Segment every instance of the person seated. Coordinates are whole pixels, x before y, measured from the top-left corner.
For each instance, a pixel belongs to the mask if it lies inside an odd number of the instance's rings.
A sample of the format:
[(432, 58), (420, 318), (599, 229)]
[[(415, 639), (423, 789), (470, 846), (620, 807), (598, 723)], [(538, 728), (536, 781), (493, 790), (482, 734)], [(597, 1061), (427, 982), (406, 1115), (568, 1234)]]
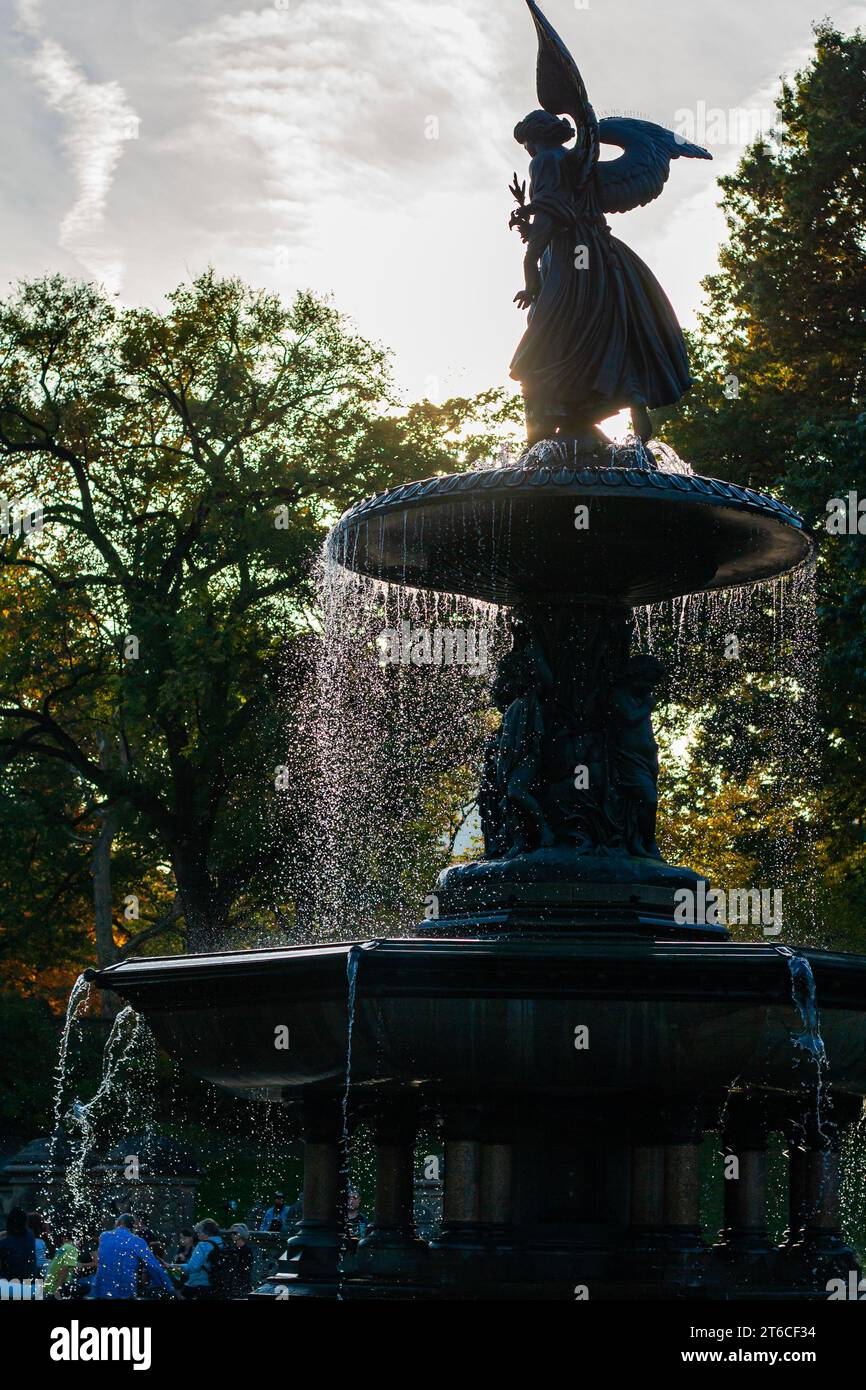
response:
[(280, 1233), (285, 1234), (291, 1219), (290, 1214), (291, 1210), (285, 1200), (285, 1194), (281, 1192), (275, 1192), (272, 1204), (265, 1213), (262, 1226), (263, 1231), (269, 1233)]
[(27, 1219), (27, 1224), (35, 1239), (37, 1270), (37, 1275), (41, 1276), (48, 1262), (51, 1252), (48, 1248), (46, 1223), (38, 1213), (30, 1213)]
[(177, 1251), (173, 1263), (176, 1265), (182, 1265), (187, 1264), (192, 1254), (196, 1242), (195, 1231), (191, 1228), (185, 1228), (181, 1231)]
[(75, 1291), (75, 1281), (73, 1277), (79, 1262), (79, 1251), (71, 1231), (66, 1229), (59, 1233), (57, 1247), (47, 1266), (44, 1276), (43, 1297), (48, 1301), (72, 1295)]
[(0, 1241), (0, 1277), (9, 1280), (31, 1280), (37, 1277), (37, 1253), (35, 1237), (28, 1225), (27, 1213), (19, 1208), (11, 1208), (6, 1219), (6, 1234)]

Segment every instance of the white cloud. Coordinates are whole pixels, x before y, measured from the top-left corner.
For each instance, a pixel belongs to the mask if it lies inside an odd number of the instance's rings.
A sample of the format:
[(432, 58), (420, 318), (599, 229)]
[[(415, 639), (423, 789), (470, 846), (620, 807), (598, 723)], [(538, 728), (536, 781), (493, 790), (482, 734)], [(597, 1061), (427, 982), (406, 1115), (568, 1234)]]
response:
[[(335, 202), (365, 208), (401, 203), (422, 193), (431, 171), (447, 159), (455, 191), (477, 177), (479, 161), (489, 158), (497, 118), (489, 103), (496, 79), (495, 46), (483, 22), (486, 8), (480, 0), (430, 6), (425, 0), (380, 0), (374, 9), (358, 0), (329, 0), (327, 7), (294, 1), (287, 10), (269, 7), (225, 15), (178, 40), (173, 57), (181, 83), (198, 96), (188, 127), (176, 131), (172, 143), (211, 167), (216, 163), (235, 173), (243, 204), (240, 223), (247, 226), (249, 259), (273, 263), (275, 248), (284, 244), (293, 263), (303, 262), (302, 249), (317, 244), (323, 215), (333, 216)], [(257, 175), (255, 187), (248, 187), (253, 170)]]
[(61, 221), (58, 238), (60, 246), (76, 258), (88, 274), (102, 282), (112, 292), (119, 292), (124, 272), (124, 260), (105, 229), (107, 203), (115, 171), (126, 142), (138, 136), (139, 120), (117, 81), (93, 83), (59, 43), (42, 33), (41, 16), (38, 0), (19, 0), (19, 23), (36, 42), (27, 63), (48, 107), (64, 118), (63, 142), (78, 196)]
[[(534, 105), (535, 36), (523, 0), (287, 0), (285, 9), (269, 0), (40, 0), (18, 0), (18, 36), (11, 39), (12, 71), (0, 90), (0, 179), (5, 216), (0, 227), (0, 280), (57, 268), (104, 278), (130, 302), (160, 303), (166, 290), (209, 264), (289, 297), (301, 286), (332, 294), (365, 334), (393, 346), (401, 383), (415, 395), (434, 377), (443, 391), (469, 391), (507, 380), (508, 363), (524, 323), (511, 298), (520, 284), (522, 247), (508, 227), (510, 174), (527, 163), (510, 136), (514, 123)], [(814, 0), (732, 0), (708, 14), (691, 0), (609, 0), (582, 10), (571, 0), (546, 0), (545, 10), (574, 51), (598, 109), (632, 111), (670, 125), (678, 108), (771, 105), (780, 73), (809, 60)], [(611, 223), (613, 231), (647, 261), (685, 322), (691, 322), (724, 229), (713, 181), (738, 158), (735, 147), (715, 149), (716, 163), (679, 161), (660, 200)], [(835, 18), (843, 29), (856, 24), (858, 4), (837, 0)], [(134, 108), (142, 116), (141, 139), (122, 155)], [(426, 139), (430, 117), (438, 120), (438, 139)]]
[(19, 27), (26, 32), (32, 34), (38, 33), (41, 26), (42, 15), (41, 6), (41, 0), (18, 0), (17, 11), (17, 16)]

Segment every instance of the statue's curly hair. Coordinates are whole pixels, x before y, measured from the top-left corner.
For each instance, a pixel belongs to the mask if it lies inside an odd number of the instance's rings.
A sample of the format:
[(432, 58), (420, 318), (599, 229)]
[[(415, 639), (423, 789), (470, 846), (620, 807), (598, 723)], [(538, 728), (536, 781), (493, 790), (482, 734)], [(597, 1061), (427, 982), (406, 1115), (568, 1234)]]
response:
[(549, 145), (563, 145), (575, 135), (575, 131), (570, 122), (543, 110), (535, 110), (519, 122), (514, 130), (514, 137), (518, 143), (524, 145), (528, 142)]

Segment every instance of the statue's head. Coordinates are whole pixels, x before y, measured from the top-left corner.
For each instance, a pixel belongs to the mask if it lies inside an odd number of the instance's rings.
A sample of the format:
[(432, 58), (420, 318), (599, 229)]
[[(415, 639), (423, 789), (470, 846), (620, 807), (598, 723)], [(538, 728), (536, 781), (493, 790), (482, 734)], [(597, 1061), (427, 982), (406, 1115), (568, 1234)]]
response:
[(541, 109), (532, 112), (514, 128), (514, 136), (518, 143), (525, 146), (531, 155), (540, 147), (554, 148), (563, 145), (575, 135), (575, 130), (569, 121)]

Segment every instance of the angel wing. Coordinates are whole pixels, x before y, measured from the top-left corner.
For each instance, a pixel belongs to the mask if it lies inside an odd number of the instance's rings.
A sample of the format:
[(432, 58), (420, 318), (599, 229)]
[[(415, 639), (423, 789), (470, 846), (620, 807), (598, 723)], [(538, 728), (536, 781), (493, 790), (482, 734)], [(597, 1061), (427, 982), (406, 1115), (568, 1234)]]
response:
[(684, 140), (668, 130), (651, 122), (623, 117), (604, 118), (599, 124), (599, 139), (604, 143), (620, 146), (624, 152), (618, 159), (598, 162), (595, 172), (596, 186), (601, 212), (625, 212), (649, 203), (661, 194), (668, 179), (671, 161), (680, 157), (711, 159), (711, 155), (703, 148)]
[(542, 109), (556, 115), (567, 114), (573, 119), (577, 132), (577, 149), (588, 163), (595, 160), (598, 152), (599, 130), (598, 123), (579, 70), (567, 47), (546, 18), (534, 0), (526, 0), (538, 34), (537, 95)]

